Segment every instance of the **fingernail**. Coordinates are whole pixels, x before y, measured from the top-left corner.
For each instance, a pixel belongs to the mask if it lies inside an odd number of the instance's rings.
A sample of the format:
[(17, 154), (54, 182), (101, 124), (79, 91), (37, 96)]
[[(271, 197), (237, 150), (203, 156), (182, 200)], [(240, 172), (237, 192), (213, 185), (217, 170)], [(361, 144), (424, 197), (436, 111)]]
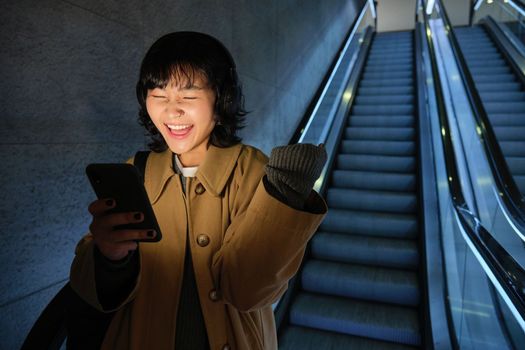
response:
[(142, 216), (143, 215), (139, 212), (138, 212), (134, 214), (134, 219), (137, 220), (141, 220)]
[(114, 204), (114, 200), (112, 199), (107, 199), (109, 200), (105, 200), (107, 201), (105, 202), (108, 207), (112, 207)]
[(154, 237), (155, 233), (155, 231), (151, 230), (149, 231), (147, 231), (147, 236), (151, 238)]

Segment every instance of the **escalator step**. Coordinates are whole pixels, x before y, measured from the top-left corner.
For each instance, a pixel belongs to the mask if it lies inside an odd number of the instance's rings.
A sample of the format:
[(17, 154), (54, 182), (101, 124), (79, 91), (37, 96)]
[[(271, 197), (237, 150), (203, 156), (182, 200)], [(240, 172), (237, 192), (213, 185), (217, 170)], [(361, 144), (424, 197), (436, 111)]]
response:
[(394, 51), (387, 54), (383, 53), (377, 53), (379, 52), (374, 53), (370, 53), (368, 57), (369, 57), (370, 60), (375, 61), (373, 60), (383, 59), (387, 58), (388, 60), (386, 62), (389, 60), (393, 60), (397, 61), (397, 60), (401, 61), (412, 58), (412, 54), (410, 53), (403, 52), (399, 51)]
[(400, 86), (404, 86), (404, 87), (413, 85), (412, 84), (412, 79), (408, 79), (404, 78), (406, 79), (386, 79), (388, 80), (380, 79), (371, 79), (363, 80), (361, 81), (359, 86), (362, 87), (383, 87)]
[(473, 76), (475, 83), (486, 83), (488, 82), (492, 84), (493, 83), (508, 83), (512, 82), (516, 80), (515, 76), (512, 74), (491, 74), (489, 75), (477, 75)]
[(476, 55), (473, 54), (468, 57), (467, 56), (467, 61), (476, 61), (493, 60), (498, 59), (503, 57), (498, 53), (491, 53), (485, 54), (481, 53)]
[(481, 26), (473, 26), (471, 27), (462, 27), (458, 28), (465, 34), (469, 34), (472, 35), (481, 36), (482, 35), (486, 37), (486, 33)]
[(366, 140), (389, 141), (409, 141), (414, 140), (415, 136), (415, 132), (413, 128), (382, 128), (360, 127), (347, 127), (345, 130), (344, 136), (346, 139), (359, 140)]
[(320, 228), (321, 230), (336, 233), (341, 233), (390, 238), (395, 238), (410, 239), (418, 236), (418, 222), (416, 216), (407, 214), (401, 214), (368, 212), (344, 210), (340, 209), (330, 209), (327, 214)]
[(390, 35), (394, 33), (378, 33), (375, 38), (374, 40), (374, 44), (377, 45), (385, 46), (386, 47), (391, 46), (395, 47), (399, 45), (411, 45), (412, 43), (412, 37), (407, 35), (408, 36), (402, 36), (398, 34), (400, 33), (395, 33), (398, 35)]
[(352, 235), (338, 233), (318, 232), (313, 237), (311, 243), (311, 249), (312, 257), (318, 259), (351, 263), (373, 266), (379, 266), (391, 268), (398, 268), (414, 270), (418, 268), (419, 260), (419, 254), (416, 241), (411, 239), (410, 240)]
[(417, 210), (417, 198), (414, 193), (410, 193), (386, 191), (377, 191), (357, 189), (332, 188), (327, 189), (327, 203), (330, 208), (352, 210), (371, 211), (389, 213), (396, 213), (415, 214)]
[(372, 115), (364, 116), (360, 116), (352, 115), (348, 120), (348, 125), (351, 126), (374, 127), (414, 127), (414, 117), (410, 116), (370, 116)]
[(391, 71), (379, 72), (365, 72), (363, 75), (363, 79), (404, 79), (411, 78), (413, 74), (411, 71), (403, 71), (389, 70)]
[[(458, 38), (462, 49), (468, 51), (472, 51), (477, 49), (481, 47), (494, 47), (492, 42), (488, 38), (484, 37), (476, 38), (463, 37), (458, 37)], [(471, 40), (475, 40), (475, 43), (471, 43), (470, 39)]]
[(401, 64), (399, 65), (378, 66), (367, 67), (365, 68), (364, 73), (389, 72), (387, 71), (405, 71), (412, 72), (412, 67), (411, 67), (407, 65)]
[(493, 46), (480, 46), (476, 48), (467, 48), (461, 47), (463, 48), (462, 50), (463, 54), (467, 57), (467, 59), (470, 57), (476, 57), (482, 55), (494, 55), (499, 54), (499, 51)]
[(413, 47), (413, 43), (409, 41), (403, 40), (399, 40), (388, 42), (384, 41), (378, 41), (374, 40), (372, 44), (371, 49), (378, 53), (383, 52), (387, 53), (390, 52), (397, 52), (410, 53)]
[(505, 63), (505, 61), (501, 58), (497, 58), (499, 59), (494, 59), (482, 61), (472, 62), (468, 62), (468, 67), (474, 69), (480, 67), (495, 66), (499, 66)]
[(369, 57), (377, 58), (378, 57), (390, 57), (388, 58), (397, 57), (401, 57), (405, 58), (411, 56), (411, 53), (406, 51), (402, 49), (408, 45), (403, 45), (398, 47), (392, 46), (378, 46), (376, 45), (371, 48), (369, 55)]
[(332, 295), (371, 301), (409, 306), (418, 306), (420, 301), (418, 281), (416, 272), (378, 267), (374, 267), (318, 260), (309, 260), (303, 267), (301, 282), (303, 290), (314, 293)]
[(373, 46), (370, 51), (368, 57), (370, 61), (370, 59), (375, 60), (379, 58), (394, 59), (403, 59), (412, 58), (412, 53), (402, 50), (402, 46), (406, 46), (402, 45), (401, 47), (389, 46)]
[(505, 157), (506, 160), (510, 170), (513, 175), (525, 175), (525, 158), (517, 157), (512, 157), (508, 156), (510, 157)]
[(413, 87), (409, 85), (401, 86), (377, 87), (360, 87), (357, 92), (357, 96), (376, 95), (394, 95), (411, 94), (415, 93)]
[(525, 101), (525, 92), (515, 91), (517, 92), (502, 92), (494, 91), (490, 92), (484, 91), (486, 92), (480, 93), (481, 98), (484, 103), (491, 102), (498, 102), (500, 103), (505, 102), (510, 102)]
[(516, 81), (510, 82), (505, 82), (493, 83), (489, 81), (490, 82), (476, 82), (476, 86), (477, 90), (481, 92), (502, 91), (520, 91), (521, 89), (520, 83)]
[(373, 43), (370, 52), (378, 53), (382, 53), (386, 54), (396, 52), (411, 52), (412, 50), (412, 43), (407, 42), (405, 43), (399, 43), (396, 45), (374, 45)]
[(336, 170), (354, 170), (363, 171), (382, 172), (405, 173), (414, 173), (416, 169), (415, 161), (414, 157), (387, 156), (369, 155), (349, 155), (339, 154), (336, 159)]
[(411, 41), (412, 39), (412, 32), (381, 32), (376, 35), (376, 39), (378, 42), (383, 41), (387, 42), (406, 41)]
[(481, 27), (477, 26), (473, 26), (471, 27), (461, 27), (454, 29), (455, 33), (456, 31), (459, 35), (481, 37), (480, 36), (486, 37), (485, 31)]
[(503, 141), (520, 141), (524, 140), (525, 136), (525, 127), (521, 127), (517, 126), (509, 127), (498, 126), (493, 128), (495, 133), (498, 140)]
[[(505, 156), (514, 157), (525, 157), (525, 141), (499, 141), (499, 144), (501, 148), (503, 153)], [(521, 138), (524, 139), (525, 137)]]
[(525, 194), (525, 175), (513, 175), (514, 180), (519, 190), (522, 194)]
[(291, 307), (290, 321), (293, 325), (297, 325), (382, 340), (417, 346), (421, 344), (419, 321), (416, 310), (412, 308), (354, 300), (349, 300), (338, 297), (322, 296), (304, 293), (300, 293)]
[(504, 64), (503, 60), (500, 65), (488, 66), (473, 67), (469, 67), (470, 72), (474, 75), (480, 75), (499, 74), (506, 74), (511, 72), (510, 68)]
[(488, 113), (488, 115), (492, 125), (495, 126), (525, 126), (525, 113), (517, 114)]
[(344, 154), (371, 154), (382, 155), (405, 156), (415, 156), (415, 144), (411, 141), (381, 141), (359, 140), (344, 141), (343, 139), (340, 152)]
[(380, 94), (363, 96), (362, 94), (357, 95), (355, 100), (355, 104), (364, 105), (368, 105), (372, 104), (375, 105), (384, 104), (397, 105), (410, 104), (414, 103), (414, 97), (412, 94), (398, 95), (382, 95)]
[(377, 114), (387, 115), (391, 114), (396, 115), (405, 115), (414, 113), (414, 107), (412, 104), (398, 105), (392, 105), (383, 104), (374, 106), (366, 105), (355, 105), (352, 109), (352, 114), (355, 115), (379, 115)]
[(472, 27), (468, 28), (454, 28), (454, 31), (458, 40), (461, 45), (467, 44), (471, 46), (479, 40), (483, 45), (491, 45), (492, 43), (484, 31), (473, 31), (474, 28), (479, 29), (476, 27)]
[(412, 65), (413, 63), (413, 58), (411, 57), (398, 58), (386, 57), (379, 57), (375, 58), (368, 58), (368, 60), (366, 64), (366, 67), (380, 66), (384, 66), (386, 64), (399, 65), (397, 64)]
[(412, 42), (412, 38), (411, 33), (405, 32), (380, 32), (382, 33), (377, 33), (374, 40), (374, 43), (380, 43), (383, 45), (388, 45), (390, 44), (395, 45), (405, 43), (410, 43)]
[[(460, 40), (461, 47), (464, 54), (479, 53), (498, 53), (498, 50), (496, 48), (489, 39), (485, 38), (486, 39), (476, 39), (479, 40), (479, 45), (472, 45), (470, 41), (468, 45), (465, 45), (465, 40)], [(471, 37), (469, 40), (473, 40)]]
[(356, 188), (366, 190), (402, 191), (415, 191), (416, 187), (416, 178), (414, 174), (403, 174), (389, 173), (373, 172), (355, 171), (335, 170), (332, 174), (332, 186), (339, 188)]
[(404, 43), (400, 43), (396, 44), (384, 45), (385, 44), (379, 45), (372, 45), (370, 52), (370, 54), (374, 54), (374, 56), (379, 56), (388, 57), (397, 55), (398, 56), (410, 56), (412, 52), (412, 45)]
[(279, 336), (279, 350), (312, 350), (329, 349), (333, 350), (342, 349), (356, 349), (379, 350), (415, 350), (416, 348), (410, 346), (359, 337), (338, 333), (297, 326), (286, 327), (288, 328)]
[(484, 105), (487, 113), (523, 113), (525, 110), (525, 102), (485, 102)]
[(479, 41), (484, 45), (488, 44), (492, 45), (492, 43), (484, 31), (478, 32), (468, 32), (470, 33), (460, 32), (461, 28), (455, 28), (454, 30), (460, 43), (460, 44), (467, 43), (471, 46), (475, 46), (475, 42)]

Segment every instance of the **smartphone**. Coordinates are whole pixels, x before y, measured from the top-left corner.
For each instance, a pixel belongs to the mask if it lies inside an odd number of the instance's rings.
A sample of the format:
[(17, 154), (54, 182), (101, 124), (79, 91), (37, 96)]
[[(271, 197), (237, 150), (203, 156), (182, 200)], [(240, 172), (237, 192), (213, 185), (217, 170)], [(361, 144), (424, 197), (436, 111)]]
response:
[(143, 184), (142, 176), (134, 165), (128, 164), (122, 164), (101, 163), (97, 164), (89, 164), (86, 168), (86, 174), (96, 194), (99, 199), (112, 198), (116, 201), (116, 206), (107, 212), (109, 213), (132, 212), (142, 212), (145, 219), (141, 222), (116, 226), (115, 229), (154, 229), (156, 232), (156, 236), (150, 239), (142, 239), (137, 241), (142, 242), (157, 242), (161, 240), (162, 235), (146, 191)]

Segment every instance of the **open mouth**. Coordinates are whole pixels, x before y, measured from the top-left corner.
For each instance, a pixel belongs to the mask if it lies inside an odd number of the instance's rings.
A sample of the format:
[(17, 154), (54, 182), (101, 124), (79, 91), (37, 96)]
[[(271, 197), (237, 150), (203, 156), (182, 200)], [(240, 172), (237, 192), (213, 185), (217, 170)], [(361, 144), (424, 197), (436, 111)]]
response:
[(183, 138), (189, 134), (193, 127), (193, 125), (191, 124), (181, 124), (175, 125), (165, 124), (167, 128), (170, 135), (177, 138)]

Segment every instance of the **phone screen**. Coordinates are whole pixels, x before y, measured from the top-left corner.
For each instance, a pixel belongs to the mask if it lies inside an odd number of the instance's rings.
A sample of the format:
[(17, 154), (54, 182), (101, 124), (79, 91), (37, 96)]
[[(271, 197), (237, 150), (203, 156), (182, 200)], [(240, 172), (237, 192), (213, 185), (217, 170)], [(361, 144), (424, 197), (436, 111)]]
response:
[(139, 223), (135, 223), (114, 227), (117, 229), (153, 229), (158, 233), (154, 238), (139, 240), (142, 242), (158, 242), (161, 238), (161, 233), (155, 216), (145, 189), (143, 183), (142, 177), (136, 167), (130, 164), (100, 164), (91, 164), (87, 166), (86, 173), (96, 194), (99, 199), (110, 198), (114, 199), (116, 203), (115, 207), (110, 210), (109, 213), (126, 212), (142, 212), (144, 216), (144, 220)]

